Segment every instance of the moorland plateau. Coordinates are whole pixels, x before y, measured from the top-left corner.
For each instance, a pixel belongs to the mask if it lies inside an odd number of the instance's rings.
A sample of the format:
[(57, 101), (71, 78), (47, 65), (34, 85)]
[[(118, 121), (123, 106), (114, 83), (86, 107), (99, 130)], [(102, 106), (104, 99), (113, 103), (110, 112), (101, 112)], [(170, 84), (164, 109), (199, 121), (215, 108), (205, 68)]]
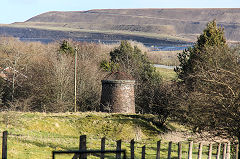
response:
[(63, 12), (57, 11), (47, 12), (33, 17), (23, 22), (18, 22), (0, 26), (0, 34), (8, 35), (20, 38), (25, 38), (29, 39), (42, 38), (54, 40), (58, 39), (69, 38), (76, 40), (102, 40), (106, 41), (125, 40), (135, 40), (143, 43), (156, 44), (165, 44), (170, 45), (183, 44), (187, 42), (194, 42), (209, 21), (216, 19), (219, 25), (224, 26), (226, 37), (229, 41), (240, 41), (240, 25), (239, 21), (240, 13), (240, 9), (210, 9), (109, 9), (80, 11), (73, 11)]

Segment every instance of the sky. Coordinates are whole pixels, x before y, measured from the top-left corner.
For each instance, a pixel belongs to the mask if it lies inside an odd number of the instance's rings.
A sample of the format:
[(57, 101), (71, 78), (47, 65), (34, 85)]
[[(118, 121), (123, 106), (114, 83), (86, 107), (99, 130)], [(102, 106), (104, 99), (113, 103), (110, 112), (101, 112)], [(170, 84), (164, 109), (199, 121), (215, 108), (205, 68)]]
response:
[(15, 22), (22, 22), (27, 20), (32, 17), (48, 11), (83, 11), (93, 9), (110, 9), (133, 8), (240, 8), (240, 0), (0, 0), (0, 24), (9, 24)]

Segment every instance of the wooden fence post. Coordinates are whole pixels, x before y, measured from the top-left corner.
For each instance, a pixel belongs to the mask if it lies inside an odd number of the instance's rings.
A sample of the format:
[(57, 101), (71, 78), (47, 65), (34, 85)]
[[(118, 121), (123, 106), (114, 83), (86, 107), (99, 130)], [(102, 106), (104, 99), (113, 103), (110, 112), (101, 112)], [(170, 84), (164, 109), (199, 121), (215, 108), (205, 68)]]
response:
[[(106, 138), (104, 136), (101, 140), (101, 151), (105, 151), (105, 144)], [(105, 154), (103, 153), (101, 153), (101, 157), (99, 158), (104, 159), (105, 158)]]
[(160, 159), (160, 151), (161, 141), (158, 141), (157, 144), (157, 148), (156, 159)]
[(226, 153), (227, 145), (228, 144), (224, 143), (223, 150), (223, 159), (226, 159)]
[(211, 159), (212, 155), (212, 143), (210, 143), (209, 146), (208, 155), (208, 159)]
[(202, 157), (202, 149), (203, 145), (200, 141), (199, 145), (198, 154), (198, 159), (201, 159)]
[(226, 155), (227, 159), (230, 159), (231, 151), (231, 147), (230, 149), (231, 143), (229, 141), (227, 144), (227, 155), (226, 153), (227, 157)]
[(2, 146), (2, 159), (7, 159), (7, 140), (8, 132), (6, 131), (3, 132)]
[(192, 152), (193, 146), (193, 142), (192, 140), (189, 144), (188, 157), (188, 159), (192, 159)]
[(234, 158), (238, 159), (239, 155), (239, 143), (236, 143), (236, 149), (235, 147), (236, 154), (235, 155), (236, 157)]
[[(119, 151), (117, 150), (121, 151), (121, 145), (122, 141), (120, 139), (119, 141), (118, 139), (117, 144), (116, 150)], [(116, 153), (116, 159), (121, 159), (121, 153)]]
[(168, 159), (171, 159), (171, 152), (172, 146), (172, 142), (169, 142), (168, 151)]
[(221, 143), (218, 143), (217, 154), (217, 155), (216, 159), (220, 159), (221, 146)]
[[(79, 150), (86, 150), (87, 149), (86, 144), (86, 135), (81, 135), (80, 138)], [(79, 158), (82, 159), (87, 159), (87, 154), (85, 153), (83, 154), (81, 154)]]
[(55, 159), (55, 154), (52, 150), (52, 159)]
[(145, 144), (142, 148), (142, 158), (140, 159), (145, 159), (145, 153), (146, 155), (145, 151), (146, 153), (145, 149), (146, 150)]
[(133, 138), (130, 143), (131, 155), (131, 159), (134, 159), (134, 146), (135, 142)]
[(180, 142), (178, 142), (178, 159), (181, 159), (182, 157), (182, 143)]

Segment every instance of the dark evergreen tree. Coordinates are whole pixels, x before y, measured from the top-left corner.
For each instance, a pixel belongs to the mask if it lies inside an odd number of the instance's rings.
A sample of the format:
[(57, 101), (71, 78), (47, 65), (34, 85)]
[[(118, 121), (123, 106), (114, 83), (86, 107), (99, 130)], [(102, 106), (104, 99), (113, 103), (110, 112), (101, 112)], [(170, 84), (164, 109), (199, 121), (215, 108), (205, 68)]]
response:
[[(204, 29), (203, 33), (199, 36), (197, 41), (193, 47), (190, 47), (178, 55), (178, 58), (180, 62), (180, 65), (175, 70), (178, 75), (179, 78), (189, 84), (190, 83), (191, 84), (192, 83), (194, 79), (189, 79), (189, 75), (196, 73), (200, 64), (202, 67), (206, 67), (203, 64), (207, 63), (205, 62), (211, 63), (212, 59), (214, 55), (209, 54), (208, 53), (206, 58), (206, 49), (213, 47), (219, 47), (228, 48), (224, 34), (224, 30), (222, 27), (218, 27), (215, 20), (213, 21), (208, 23), (206, 29)], [(186, 78), (187, 79), (189, 80), (187, 82)]]
[(197, 42), (193, 47), (186, 50), (178, 56), (181, 63), (180, 67), (176, 70), (179, 77), (182, 81), (178, 83), (181, 89), (178, 94), (176, 102), (178, 106), (175, 107), (176, 115), (181, 120), (192, 126), (194, 131), (201, 132), (208, 132), (208, 134), (225, 137), (235, 140), (236, 139), (240, 140), (240, 126), (239, 122), (240, 116), (240, 85), (239, 48), (229, 48), (224, 37), (224, 31), (221, 27), (217, 27), (216, 22), (214, 21), (208, 23), (207, 27), (200, 36)]
[(67, 54), (74, 55), (74, 49), (71, 45), (70, 42), (66, 41), (68, 40), (63, 40), (63, 41), (60, 45), (60, 47), (59, 52), (62, 53)]

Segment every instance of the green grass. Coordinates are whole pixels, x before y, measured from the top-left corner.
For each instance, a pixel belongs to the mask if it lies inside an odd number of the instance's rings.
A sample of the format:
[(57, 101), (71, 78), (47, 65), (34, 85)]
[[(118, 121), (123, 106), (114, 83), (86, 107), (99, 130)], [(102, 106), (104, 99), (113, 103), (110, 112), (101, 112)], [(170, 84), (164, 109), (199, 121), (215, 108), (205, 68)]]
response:
[[(8, 159), (51, 159), (52, 151), (57, 150), (67, 151), (65, 150), (77, 150), (79, 145), (79, 135), (87, 135), (87, 148), (90, 149), (99, 150), (101, 146), (101, 138), (106, 136), (106, 150), (116, 150), (116, 141), (122, 138), (122, 148), (127, 150), (127, 156), (130, 157), (130, 140), (135, 139), (135, 152), (136, 158), (141, 158), (141, 154), (142, 146), (146, 145), (146, 158), (151, 159), (156, 158), (156, 153), (157, 141), (162, 140), (161, 149), (161, 158), (167, 158), (168, 150), (168, 141), (163, 140), (160, 135), (168, 131), (187, 131), (186, 128), (172, 121), (168, 121), (165, 127), (159, 127), (155, 124), (157, 119), (152, 115), (134, 115), (112, 114), (91, 112), (81, 113), (56, 113), (51, 114), (41, 113), (31, 113), (9, 112), (0, 112), (0, 128), (1, 132), (6, 130), (9, 132), (8, 139)], [(188, 149), (188, 142), (183, 142), (183, 157), (186, 158)], [(172, 158), (177, 158), (177, 143), (173, 143)], [(74, 155), (56, 155), (57, 159), (70, 159)], [(194, 158), (196, 158), (197, 152), (197, 147), (193, 151)], [(204, 154), (203, 158), (206, 158), (207, 148), (206, 146), (204, 149)], [(108, 158), (114, 158), (116, 155), (108, 155)], [(89, 159), (96, 158), (92, 155)], [(195, 148), (199, 145), (195, 144)]]
[(169, 81), (173, 80), (177, 78), (177, 76), (176, 71), (175, 73), (173, 69), (158, 68), (158, 66), (156, 69), (161, 75), (164, 81)]
[[(138, 144), (146, 141), (151, 142), (161, 139), (159, 135), (165, 130), (156, 126), (153, 122), (155, 120), (155, 116), (151, 115), (127, 115), (117, 114), (95, 113), (69, 113), (57, 114), (35, 113), (5, 112), (0, 112), (0, 128), (1, 132), (6, 130), (9, 132), (8, 143), (8, 158), (15, 158), (24, 159), (29, 158), (33, 159), (46, 158), (51, 158), (51, 152), (54, 150), (74, 150), (78, 149), (80, 135), (87, 135), (87, 147), (90, 149), (100, 149), (100, 142), (102, 137), (106, 137), (107, 139), (106, 149), (115, 149), (116, 145), (116, 140), (122, 139), (124, 143), (122, 148), (127, 148), (131, 139), (135, 139)], [(58, 157), (60, 158), (67, 158), (66, 157)]]

